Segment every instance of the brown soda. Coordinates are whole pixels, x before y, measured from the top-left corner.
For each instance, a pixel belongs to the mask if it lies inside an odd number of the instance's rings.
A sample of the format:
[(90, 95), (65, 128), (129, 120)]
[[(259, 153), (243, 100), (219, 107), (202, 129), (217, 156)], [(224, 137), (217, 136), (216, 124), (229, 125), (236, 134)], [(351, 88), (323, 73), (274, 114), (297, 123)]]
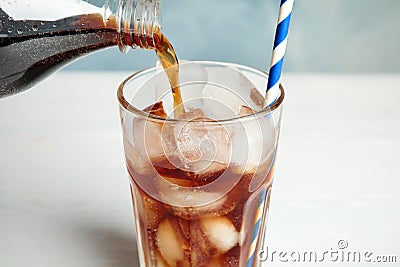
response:
[[(238, 174), (235, 169), (229, 167), (223, 171), (229, 176), (234, 177), (240, 175), (239, 182), (225, 195), (223, 204), (219, 204), (217, 200), (199, 208), (181, 207), (165, 203), (151, 195), (159, 193), (157, 187), (157, 179), (165, 179), (180, 186), (191, 187), (200, 185), (191, 179), (192, 175), (188, 173), (185, 177), (184, 171), (171, 168), (157, 168), (161, 166), (169, 166), (168, 159), (158, 159), (151, 162), (160, 176), (156, 179), (153, 173), (145, 174), (128, 165), (129, 174), (132, 182), (131, 188), (135, 207), (135, 216), (141, 226), (138, 235), (145, 251), (145, 262), (151, 266), (167, 266), (171, 267), (178, 266), (230, 266), (234, 267), (243, 266), (243, 262), (249, 252), (249, 240), (255, 219), (258, 202), (262, 191), (249, 192), (250, 183), (255, 173), (244, 173)], [(225, 222), (224, 226), (232, 227), (239, 237), (244, 230), (246, 238), (224, 249), (215, 245), (215, 241), (211, 240), (204, 225), (204, 220), (217, 224), (218, 220)], [(255, 172), (264, 175), (262, 188), (271, 188), (272, 173), (262, 167)], [(145, 181), (153, 184), (154, 192), (145, 192), (136, 181)], [(220, 173), (204, 174), (203, 183), (211, 183), (219, 178)]]

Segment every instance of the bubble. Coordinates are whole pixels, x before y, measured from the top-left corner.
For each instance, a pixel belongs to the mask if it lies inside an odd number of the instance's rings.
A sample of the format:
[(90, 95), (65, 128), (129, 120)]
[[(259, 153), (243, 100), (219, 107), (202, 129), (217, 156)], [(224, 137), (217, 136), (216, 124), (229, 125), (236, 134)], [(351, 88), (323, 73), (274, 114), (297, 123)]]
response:
[(12, 29), (10, 28), (8, 28), (8, 33), (12, 33)]
[(33, 25), (32, 28), (33, 31), (37, 31), (38, 30), (38, 26), (37, 25)]
[(193, 195), (190, 194), (186, 196), (184, 200), (187, 202), (191, 202), (189, 201), (193, 200), (194, 196), (193, 198)]
[(14, 19), (12, 17), (8, 17), (8, 21), (9, 19), (10, 21)]
[(53, 27), (56, 28), (57, 26), (56, 22), (55, 24), (54, 22)]
[(17, 31), (18, 34), (22, 34), (23, 33), (22, 29), (18, 28)]
[(46, 23), (43, 21), (41, 21), (40, 24), (43, 25)]

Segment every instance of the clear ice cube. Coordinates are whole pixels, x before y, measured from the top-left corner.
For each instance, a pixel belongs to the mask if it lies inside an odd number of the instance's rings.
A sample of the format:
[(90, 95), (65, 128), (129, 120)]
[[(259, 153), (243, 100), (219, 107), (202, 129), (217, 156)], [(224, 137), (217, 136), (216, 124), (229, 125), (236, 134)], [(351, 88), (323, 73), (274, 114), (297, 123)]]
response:
[(276, 132), (273, 117), (268, 115), (260, 116), (256, 116), (254, 110), (246, 106), (241, 106), (238, 114), (240, 123), (236, 126), (232, 135), (232, 145), (234, 149), (232, 155), (232, 162), (238, 167), (238, 171), (246, 173), (254, 173), (258, 168), (260, 166), (272, 161), (273, 153), (275, 151), (274, 147), (276, 143)]
[(166, 218), (159, 225), (157, 229), (156, 235), (156, 239), (158, 250), (159, 248), (160, 253), (165, 261), (169, 266), (176, 266), (181, 262), (185, 261), (185, 255), (184, 250), (189, 247), (187, 242), (181, 234), (175, 221), (172, 221)]
[(265, 104), (265, 99), (259, 92), (254, 84), (240, 71), (233, 67), (228, 66), (224, 67), (214, 67), (208, 72), (207, 79), (208, 77), (207, 83), (203, 90), (203, 99), (212, 99), (213, 102), (208, 101), (204, 103), (207, 114), (213, 118), (218, 119), (227, 119), (235, 117), (241, 106), (247, 106), (255, 110), (261, 110)]
[[(240, 107), (244, 105), (256, 110), (261, 110), (265, 105), (265, 97), (258, 91), (256, 86), (247, 76), (237, 69), (231, 66), (200, 65), (199, 63), (181, 60), (179, 68), (180, 86), (183, 101), (186, 109), (192, 109), (199, 108), (203, 110), (208, 117), (219, 120), (235, 118)], [(154, 101), (163, 101), (166, 112), (171, 118), (173, 113), (173, 100), (168, 80), (160, 65), (158, 63), (158, 73), (151, 79), (142, 86), (146, 88), (156, 86), (156, 93)], [(141, 89), (141, 91), (146, 91), (146, 89)]]
[(210, 243), (213, 247), (217, 249), (221, 254), (226, 252), (238, 244), (239, 240), (239, 234), (236, 229), (234, 225), (230, 221), (230, 220), (224, 217), (213, 217), (209, 218), (205, 218), (201, 220), (201, 227)]
[(177, 151), (183, 167), (186, 171), (195, 173), (199, 175), (207, 173), (212, 174), (224, 170), (229, 163), (230, 159), (231, 145), (230, 134), (223, 126), (215, 122), (211, 125), (206, 123), (211, 121), (200, 108), (187, 111), (178, 118), (180, 121), (174, 126), (174, 134), (177, 147)]

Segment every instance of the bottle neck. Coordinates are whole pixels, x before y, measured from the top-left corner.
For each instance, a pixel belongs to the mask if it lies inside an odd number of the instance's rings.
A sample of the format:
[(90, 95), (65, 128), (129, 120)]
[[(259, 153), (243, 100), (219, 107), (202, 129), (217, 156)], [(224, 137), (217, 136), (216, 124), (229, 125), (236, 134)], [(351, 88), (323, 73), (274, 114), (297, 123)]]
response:
[(119, 39), (118, 46), (122, 52), (126, 52), (129, 47), (135, 48), (139, 47), (143, 49), (152, 49), (156, 47), (155, 37), (160, 33), (161, 24), (160, 26), (161, 17), (160, 0), (122, 0), (120, 3), (117, 16)]

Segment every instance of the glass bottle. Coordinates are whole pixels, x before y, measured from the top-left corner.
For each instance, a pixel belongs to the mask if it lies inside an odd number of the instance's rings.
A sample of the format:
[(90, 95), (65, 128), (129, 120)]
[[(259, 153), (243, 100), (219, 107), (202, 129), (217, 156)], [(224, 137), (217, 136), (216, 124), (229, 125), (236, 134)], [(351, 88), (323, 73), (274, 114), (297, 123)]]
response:
[(122, 52), (126, 52), (129, 48), (136, 48), (151, 49), (155, 48), (155, 40), (160, 32), (160, 0), (23, 0), (10, 1), (0, 0), (0, 98), (20, 92), (33, 86), (49, 75), (80, 56), (105, 48), (113, 46), (118, 46)]

